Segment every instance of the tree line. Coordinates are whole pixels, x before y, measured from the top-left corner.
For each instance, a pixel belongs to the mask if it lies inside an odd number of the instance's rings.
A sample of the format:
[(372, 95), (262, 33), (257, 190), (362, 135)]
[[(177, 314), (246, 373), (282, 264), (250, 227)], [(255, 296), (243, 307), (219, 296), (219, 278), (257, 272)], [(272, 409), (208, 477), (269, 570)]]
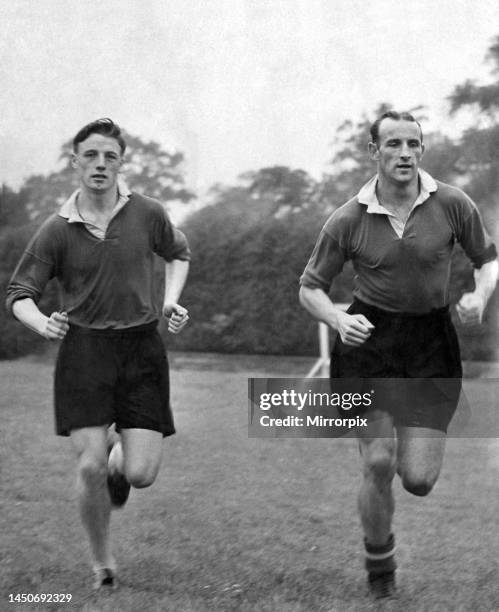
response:
[[(235, 185), (215, 185), (200, 208), (188, 216), (182, 227), (188, 237), (193, 253), (190, 277), (182, 298), (191, 315), (191, 322), (178, 337), (166, 339), (171, 347), (181, 350), (304, 355), (317, 355), (316, 325), (298, 304), (298, 282), (321, 227), (331, 212), (355, 194), (375, 171), (366, 151), (371, 121), (391, 105), (383, 103), (355, 121), (346, 121), (334, 134), (331, 159), (321, 179), (316, 180), (303, 170), (280, 166), (267, 167), (242, 174)], [(437, 179), (461, 187), (475, 200), (490, 232), (499, 243), (498, 206), (499, 199), (499, 80), (483, 86), (469, 80), (455, 88), (449, 99), (449, 112), (453, 117), (465, 107), (474, 111), (477, 121), (458, 138), (452, 139), (438, 132), (423, 135), (426, 148), (422, 166)], [(58, 208), (75, 187), (70, 160), (70, 142), (62, 146), (61, 169), (45, 176), (32, 176), (16, 191), (5, 185), (0, 189), (0, 285), (3, 295), (9, 278), (29, 238), (44, 219)], [(195, 196), (185, 186), (183, 173), (184, 155), (179, 152), (166, 152), (157, 142), (145, 142), (133, 135), (125, 135), (128, 144), (126, 178), (131, 188), (157, 198), (167, 205), (179, 200), (188, 206)], [(455, 320), (465, 359), (498, 359), (497, 341), (499, 334), (497, 291), (488, 308), (486, 319), (478, 329), (465, 329)], [(6, 313), (2, 300), (0, 304), (0, 358), (12, 358), (42, 349), (44, 341), (18, 324)], [(472, 267), (458, 247), (452, 261), (450, 302), (454, 305), (463, 291), (473, 288)], [(353, 270), (347, 265), (342, 275), (335, 280), (331, 292), (332, 300), (346, 302), (351, 299)], [(489, 49), (487, 57), (495, 77), (499, 74), (499, 35)], [(50, 287), (41, 306), (47, 311), (59, 307), (56, 287)], [(424, 124), (426, 108), (416, 107), (411, 111)]]

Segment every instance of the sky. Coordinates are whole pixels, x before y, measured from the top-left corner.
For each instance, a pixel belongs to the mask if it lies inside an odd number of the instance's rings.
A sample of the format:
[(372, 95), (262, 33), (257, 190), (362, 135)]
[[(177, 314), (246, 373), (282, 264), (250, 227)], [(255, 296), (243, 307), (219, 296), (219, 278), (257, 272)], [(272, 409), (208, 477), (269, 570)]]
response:
[(473, 119), (472, 113), (449, 119), (447, 96), (467, 78), (486, 84), (492, 78), (484, 57), (494, 37), (499, 35), (499, 3), (495, 0), (420, 0), (403, 3), (397, 0), (111, 0), (105, 2), (72, 0), (0, 0), (2, 35), (0, 42), (0, 116), (0, 181), (17, 188), (28, 175), (55, 171), (62, 143), (70, 139), (84, 123), (108, 115), (129, 132), (185, 153), (187, 184), (201, 196), (214, 183), (233, 184), (241, 173), (276, 164), (305, 169), (318, 179), (328, 168), (335, 131), (347, 118), (356, 121), (385, 101), (402, 111), (420, 104), (428, 106), (425, 130), (437, 129), (455, 136)]

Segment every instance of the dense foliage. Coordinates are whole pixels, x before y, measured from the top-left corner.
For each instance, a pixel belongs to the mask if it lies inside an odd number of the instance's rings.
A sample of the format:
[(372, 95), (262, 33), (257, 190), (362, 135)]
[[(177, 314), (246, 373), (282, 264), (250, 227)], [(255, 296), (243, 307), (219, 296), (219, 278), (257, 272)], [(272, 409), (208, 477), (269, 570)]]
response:
[[(179, 337), (169, 339), (170, 346), (184, 350), (289, 354), (317, 354), (316, 325), (298, 303), (298, 281), (321, 228), (330, 213), (353, 195), (375, 170), (366, 153), (369, 125), (388, 105), (382, 104), (358, 121), (346, 122), (336, 131), (331, 159), (326, 172), (318, 182), (302, 170), (280, 166), (268, 167), (245, 173), (236, 185), (214, 187), (208, 197), (183, 225), (193, 252), (191, 272), (182, 300), (191, 312), (191, 322)], [(438, 179), (460, 186), (477, 202), (489, 229), (498, 243), (497, 204), (499, 197), (499, 113), (498, 82), (480, 86), (469, 80), (456, 88), (450, 98), (450, 113), (458, 113), (464, 107), (476, 109), (477, 122), (456, 141), (437, 133), (424, 134), (426, 148), (423, 167)], [(0, 191), (0, 289), (2, 293), (27, 241), (44, 218), (59, 206), (75, 186), (67, 142), (62, 148), (61, 169), (46, 176), (31, 176), (17, 193), (5, 185)], [(185, 187), (182, 172), (183, 154), (176, 152), (166, 152), (155, 142), (145, 143), (135, 136), (127, 135), (129, 145), (127, 179), (131, 187), (167, 203), (174, 200), (187, 203), (194, 197)], [(488, 310), (486, 321), (478, 329), (466, 330), (458, 326), (465, 359), (498, 359), (498, 298), (495, 294)], [(44, 341), (12, 320), (5, 312), (2, 299), (0, 303), (0, 358), (9, 358), (37, 350)], [(463, 291), (473, 288), (472, 268), (460, 249), (456, 249), (451, 276), (451, 303), (456, 303)], [(349, 302), (353, 273), (348, 265), (343, 274), (335, 281), (331, 296), (336, 301)], [(499, 72), (499, 37), (488, 51), (494, 76)], [(52, 286), (44, 298), (43, 307), (47, 312), (57, 307), (57, 290)], [(424, 121), (424, 108), (414, 107), (413, 113)]]

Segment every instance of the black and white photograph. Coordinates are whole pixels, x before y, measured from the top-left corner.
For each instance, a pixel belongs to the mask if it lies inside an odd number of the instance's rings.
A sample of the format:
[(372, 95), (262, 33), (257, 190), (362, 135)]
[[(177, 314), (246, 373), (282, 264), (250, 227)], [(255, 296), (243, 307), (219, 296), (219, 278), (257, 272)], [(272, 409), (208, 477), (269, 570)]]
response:
[(491, 612), (499, 610), (499, 94), (499, 4), (494, 0), (422, 0), (405, 4), (391, 0), (114, 0), (95, 2), (16, 0), (2, 3), (0, 157), (0, 611), (171, 612)]

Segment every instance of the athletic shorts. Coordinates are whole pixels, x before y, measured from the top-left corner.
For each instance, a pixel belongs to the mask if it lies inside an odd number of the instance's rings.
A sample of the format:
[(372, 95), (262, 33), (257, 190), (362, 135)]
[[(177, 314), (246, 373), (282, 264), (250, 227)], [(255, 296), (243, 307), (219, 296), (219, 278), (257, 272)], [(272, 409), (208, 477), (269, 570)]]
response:
[(169, 399), (169, 371), (165, 348), (157, 330), (157, 323), (153, 323), (123, 330), (96, 330), (71, 326), (60, 347), (55, 370), (55, 417), (57, 434), (68, 436), (73, 429), (95, 426), (107, 426), (115, 422), (118, 431), (125, 428), (142, 428), (161, 432), (164, 436), (173, 435), (175, 431)]
[(375, 390), (374, 408), (391, 414), (395, 425), (430, 428), (446, 432), (457, 406), (461, 390), (462, 370), (459, 345), (456, 332), (452, 323), (448, 307), (434, 310), (426, 314), (394, 313), (382, 310), (356, 299), (347, 312), (351, 314), (363, 314), (375, 327), (369, 339), (358, 347), (347, 346), (337, 337), (331, 356), (330, 374), (333, 386), (335, 379), (357, 380), (362, 388), (356, 391)]

